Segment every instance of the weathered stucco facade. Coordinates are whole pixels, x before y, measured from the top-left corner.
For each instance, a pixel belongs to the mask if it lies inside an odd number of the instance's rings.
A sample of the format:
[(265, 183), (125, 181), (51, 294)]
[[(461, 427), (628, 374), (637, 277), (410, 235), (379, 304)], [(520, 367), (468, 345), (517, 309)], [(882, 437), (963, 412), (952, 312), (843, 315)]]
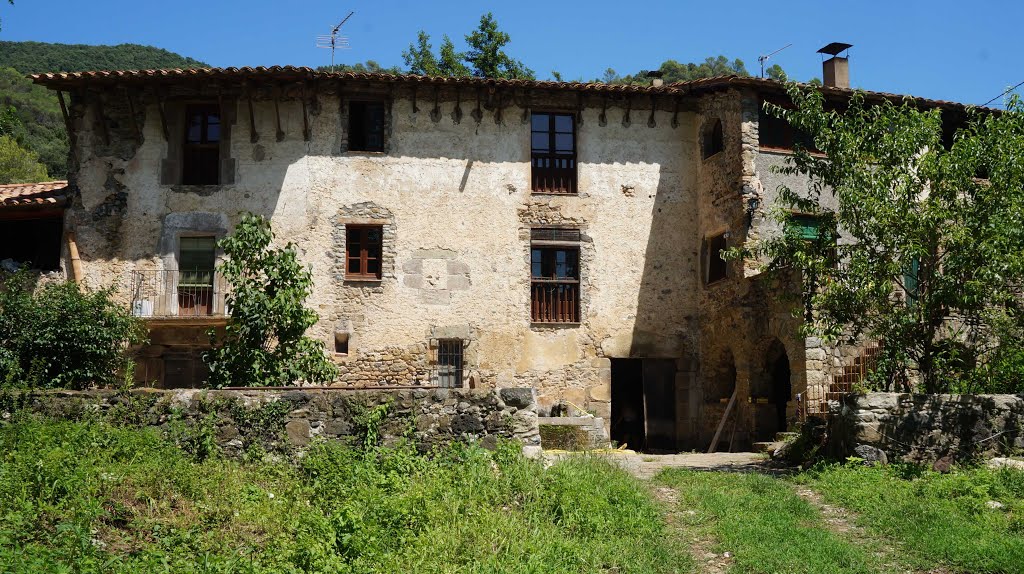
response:
[[(247, 211), (270, 218), (279, 242), (294, 242), (316, 283), (309, 303), (321, 316), (312, 334), (323, 340), (342, 370), (336, 385), (435, 385), (439, 341), (458, 340), (462, 348), (463, 385), (482, 388), (534, 387), (542, 414), (556, 405), (590, 411), (610, 422), (613, 439), (656, 450), (707, 448), (735, 389), (735, 416), (721, 438), (739, 447), (781, 431), (797, 410), (796, 395), (818, 392), (844, 358), (798, 336), (797, 323), (777, 281), (762, 276), (757, 261), (730, 261), (721, 280), (707, 281), (711, 238), (723, 234), (728, 248), (776, 231), (764, 216), (779, 183), (771, 170), (785, 155), (758, 147), (758, 114), (763, 101), (756, 85), (623, 87), (537, 82), (438, 79), (355, 74), (327, 75), (297, 68), (198, 72), (44, 75), (35, 81), (70, 94), (68, 120), (72, 138), (71, 201), (64, 220), (82, 260), (82, 281), (91, 286), (118, 285), (127, 302), (139, 294), (139, 276), (178, 271), (182, 237), (227, 235)], [(531, 321), (531, 231), (542, 227), (579, 230), (579, 313), (573, 322), (541, 323)], [(572, 113), (575, 134), (576, 194), (535, 193), (531, 188), (531, 113)], [(140, 380), (165, 382), (196, 361), (206, 329), (222, 323), (214, 303), (212, 316), (152, 318), (154, 344), (140, 352)], [(198, 101), (215, 103), (220, 111), (219, 185), (182, 185), (179, 178), (185, 105)], [(379, 224), (382, 234), (379, 280), (353, 280), (346, 272), (346, 228)], [(351, 102), (367, 100), (384, 102), (382, 152), (350, 151)]]

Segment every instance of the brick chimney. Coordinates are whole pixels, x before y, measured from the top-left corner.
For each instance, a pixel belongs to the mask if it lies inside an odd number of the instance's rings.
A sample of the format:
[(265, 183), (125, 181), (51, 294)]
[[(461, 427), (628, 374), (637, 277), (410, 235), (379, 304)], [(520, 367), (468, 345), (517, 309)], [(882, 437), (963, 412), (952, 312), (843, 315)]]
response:
[(848, 89), (850, 88), (848, 55), (841, 57), (839, 54), (847, 51), (853, 45), (837, 42), (833, 42), (818, 50), (818, 53), (832, 56), (823, 62), (823, 82), (824, 86)]

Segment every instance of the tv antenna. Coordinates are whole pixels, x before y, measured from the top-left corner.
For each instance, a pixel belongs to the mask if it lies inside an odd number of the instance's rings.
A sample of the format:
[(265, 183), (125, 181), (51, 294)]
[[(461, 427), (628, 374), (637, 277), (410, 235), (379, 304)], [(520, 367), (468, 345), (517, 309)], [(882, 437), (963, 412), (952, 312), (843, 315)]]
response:
[(334, 68), (334, 57), (336, 49), (349, 49), (349, 38), (339, 35), (340, 28), (354, 15), (354, 11), (350, 11), (348, 15), (331, 30), (330, 34), (326, 35), (320, 35), (316, 37), (316, 47), (331, 50), (331, 67)]
[(793, 45), (792, 43), (791, 43), (779, 49), (778, 49), (771, 53), (766, 55), (762, 55), (758, 57), (761, 72), (760, 77), (763, 78), (765, 77), (765, 62), (773, 56)]

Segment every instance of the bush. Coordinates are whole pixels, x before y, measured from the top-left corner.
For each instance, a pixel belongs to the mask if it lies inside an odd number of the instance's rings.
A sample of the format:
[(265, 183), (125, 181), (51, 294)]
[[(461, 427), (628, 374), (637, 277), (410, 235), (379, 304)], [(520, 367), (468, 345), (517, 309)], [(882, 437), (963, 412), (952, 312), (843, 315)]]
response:
[(126, 353), (126, 345), (144, 342), (144, 323), (131, 315), (128, 309), (114, 301), (110, 289), (88, 291), (71, 282), (50, 283), (32, 293), (30, 275), (23, 271), (0, 279), (0, 384), (7, 386), (26, 386), (36, 388), (59, 388), (82, 389), (95, 385), (114, 385), (120, 373), (130, 372), (132, 364)]
[(209, 385), (213, 387), (236, 386), (286, 386), (297, 382), (324, 383), (333, 380), (337, 374), (337, 367), (326, 356), (323, 343), (304, 335), (319, 319), (317, 313), (303, 305), (312, 290), (312, 278), (309, 269), (300, 263), (294, 244), (288, 243), (284, 248), (270, 248), (274, 237), (269, 222), (262, 217), (247, 213), (232, 235), (219, 241), (227, 260), (218, 268), (231, 287), (225, 302), (231, 314), (223, 338), (218, 340), (215, 330), (210, 332), (213, 349), (203, 356), (210, 369)]

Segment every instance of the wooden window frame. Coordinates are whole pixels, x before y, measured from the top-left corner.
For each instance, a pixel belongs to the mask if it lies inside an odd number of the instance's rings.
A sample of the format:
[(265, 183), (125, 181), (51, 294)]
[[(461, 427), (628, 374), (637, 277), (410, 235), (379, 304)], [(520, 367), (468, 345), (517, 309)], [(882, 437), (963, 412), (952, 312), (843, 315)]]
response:
[[(531, 239), (530, 252), (531, 308), (531, 322), (535, 324), (579, 324), (581, 320), (581, 245), (579, 241)], [(540, 251), (541, 262), (548, 253), (557, 260), (557, 252), (562, 251), (575, 253), (574, 276), (558, 277), (557, 272), (557, 263), (550, 267), (555, 271), (553, 276), (534, 275), (534, 251)], [(569, 230), (541, 228), (532, 230), (531, 235), (535, 237), (551, 237), (578, 236), (578, 230)]]
[[(578, 128), (576, 114), (572, 112), (549, 110), (536, 110), (531, 113), (530, 123), (531, 175), (531, 189), (533, 193), (541, 194), (578, 195)], [(558, 134), (565, 134), (569, 132), (557, 132), (556, 125), (556, 117), (568, 117), (572, 123), (572, 150), (569, 154), (557, 152), (556, 140)], [(533, 135), (535, 134), (546, 133), (548, 137), (548, 147), (546, 152), (535, 151), (533, 144)], [(533, 130), (534, 116), (548, 116), (548, 129), (541, 131)], [(556, 164), (567, 161), (570, 167), (551, 167), (551, 164)], [(549, 165), (538, 165), (539, 161)]]
[[(365, 99), (356, 98), (348, 101), (347, 134), (348, 138), (346, 151), (366, 153), (385, 153), (387, 148), (387, 131), (388, 115), (387, 102), (380, 99), (365, 98)], [(367, 144), (368, 136), (371, 132), (371, 115), (365, 111), (368, 106), (379, 106), (381, 110), (380, 135), (380, 145), (371, 147)], [(358, 148), (353, 145), (353, 127), (356, 117), (354, 105), (362, 106), (364, 110), (361, 119), (364, 140)]]
[[(178, 267), (176, 284), (177, 316), (208, 316), (214, 314), (216, 303), (216, 266), (217, 250), (216, 237), (212, 235), (186, 235), (179, 237), (178, 252)], [(212, 258), (209, 268), (201, 268), (188, 269), (183, 266), (186, 242), (194, 240), (213, 241)], [(188, 278), (193, 278), (189, 283), (184, 281)]]
[[(728, 261), (721, 256), (721, 251), (728, 248), (728, 243), (727, 232), (723, 231), (709, 236), (705, 239), (706, 243), (705, 270), (705, 285), (712, 285), (728, 279)], [(720, 241), (721, 246), (716, 248), (716, 242)]]
[[(383, 250), (384, 230), (382, 224), (345, 224), (345, 279), (357, 281), (381, 281), (383, 272)], [(358, 254), (352, 255), (352, 243), (349, 239), (349, 233), (356, 230), (360, 233), (359, 250)], [(371, 230), (378, 230), (381, 241), (374, 243), (369, 241), (368, 235)], [(374, 260), (378, 261), (377, 273), (369, 273), (369, 263)], [(352, 261), (359, 261), (359, 272), (350, 272), (350, 265)], [(371, 256), (371, 247), (376, 247), (375, 256)]]
[[(215, 103), (194, 103), (185, 105), (184, 133), (182, 143), (181, 181), (183, 185), (220, 185), (222, 178), (220, 173), (221, 161), (221, 143), (224, 132), (223, 114), (219, 104)], [(216, 153), (216, 168), (214, 172), (214, 181), (204, 181), (202, 167), (202, 161), (193, 158), (211, 153)], [(202, 123), (200, 129), (200, 142), (189, 142), (189, 133), (191, 117), (198, 113), (202, 113)], [(217, 139), (211, 142), (209, 138), (209, 116), (216, 114), (219, 130)]]

